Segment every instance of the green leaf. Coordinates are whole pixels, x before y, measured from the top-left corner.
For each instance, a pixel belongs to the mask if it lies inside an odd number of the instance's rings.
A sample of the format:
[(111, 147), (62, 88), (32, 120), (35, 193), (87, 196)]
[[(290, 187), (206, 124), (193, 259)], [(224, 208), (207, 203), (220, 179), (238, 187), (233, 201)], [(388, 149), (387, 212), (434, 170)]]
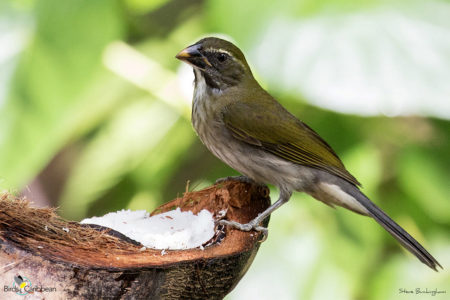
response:
[(398, 163), (399, 173), (399, 181), (401, 186), (411, 199), (415, 201), (427, 215), (439, 222), (448, 224), (450, 219), (450, 189), (449, 180), (450, 176), (448, 166), (444, 164), (438, 157), (433, 157), (431, 153), (418, 149), (413, 148), (404, 151)]
[(35, 10), (36, 20), (36, 29), (32, 41), (22, 56), (11, 85), (11, 91), (5, 105), (0, 108), (0, 169), (3, 176), (7, 175), (6, 181), (1, 183), (4, 188), (22, 186), (36, 174), (71, 137), (74, 131), (86, 121), (79, 117), (77, 122), (73, 122), (72, 115), (91, 115), (92, 111), (85, 108), (91, 106), (96, 108), (97, 102), (104, 102), (102, 97), (93, 98), (85, 97), (94, 87), (93, 82), (102, 75), (101, 54), (107, 44), (121, 36), (123, 24), (119, 17), (120, 9), (117, 1), (102, 0), (94, 1), (83, 0), (75, 1), (44, 0), (37, 2)]
[(95, 137), (90, 140), (86, 146), (70, 176), (62, 198), (62, 203), (61, 207), (65, 215), (73, 219), (78, 219), (86, 215), (88, 205), (105, 191), (117, 184), (121, 177), (136, 168), (165, 135), (180, 116), (166, 106), (158, 102), (150, 102), (145, 98), (121, 110), (117, 114)]
[(448, 98), (450, 91), (450, 38), (450, 3), (439, 1), (397, 1), (393, 3), (384, 1), (365, 1), (358, 5), (355, 1), (315, 1), (317, 5), (307, 0), (305, 6), (298, 4), (303, 1), (286, 1), (281, 5), (273, 0), (268, 4), (257, 1), (248, 6), (228, 1), (212, 1), (209, 21), (212, 31), (224, 32), (234, 37), (243, 48), (250, 63), (271, 87), (302, 96), (312, 104), (336, 111), (364, 115), (417, 115), (434, 116), (450, 119), (450, 102)]

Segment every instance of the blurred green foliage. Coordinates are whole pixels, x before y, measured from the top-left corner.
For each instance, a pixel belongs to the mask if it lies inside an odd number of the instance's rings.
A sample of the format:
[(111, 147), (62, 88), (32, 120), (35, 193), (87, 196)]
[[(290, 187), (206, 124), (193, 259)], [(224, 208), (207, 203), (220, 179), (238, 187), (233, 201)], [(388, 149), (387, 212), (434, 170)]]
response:
[[(61, 206), (60, 212), (64, 217), (75, 220), (124, 208), (150, 209), (184, 192), (188, 179), (190, 189), (199, 189), (212, 183), (217, 178), (237, 174), (211, 155), (201, 144), (190, 126), (190, 69), (173, 58), (177, 52), (200, 37), (215, 32), (232, 37), (246, 54), (259, 80), (284, 105), (322, 135), (340, 155), (348, 168), (363, 184), (366, 193), (428, 248), (446, 269), (438, 273), (431, 272), (404, 251), (375, 222), (340, 209), (333, 210), (305, 195), (295, 194), (292, 200), (271, 217), (270, 237), (262, 246), (252, 268), (228, 299), (408, 299), (399, 289), (427, 288), (450, 291), (450, 122), (437, 118), (425, 106), (411, 114), (406, 107), (395, 117), (362, 113), (345, 114), (318, 107), (320, 97), (302, 86), (309, 74), (297, 69), (287, 77), (277, 76), (290, 68), (289, 63), (295, 60), (296, 34), (291, 25), (307, 21), (340, 23), (338, 17), (364, 11), (364, 20), (370, 20), (372, 11), (382, 10), (406, 19), (414, 8), (419, 12), (426, 1), (329, 0), (325, 1), (148, 0), (73, 0), (9, 1), (0, 2), (0, 129), (0, 187), (29, 195), (42, 205)], [(444, 20), (450, 13), (450, 3), (436, 0), (420, 18), (437, 35), (442, 37), (431, 60), (441, 66), (450, 66), (450, 24)], [(369, 60), (364, 70), (367, 77), (354, 79), (355, 88), (363, 80), (377, 82), (376, 63), (366, 50), (372, 46), (354, 37), (352, 52)], [(432, 78), (433, 69), (393, 62), (392, 70)], [(448, 116), (450, 100), (433, 103), (434, 96), (421, 101)], [(445, 93), (435, 80), (421, 80), (419, 86)], [(306, 59), (319, 65), (321, 56), (313, 50)], [(272, 36), (273, 24), (282, 24), (285, 29)], [(449, 82), (450, 75), (443, 70), (438, 80)], [(391, 104), (390, 98), (378, 97), (377, 101)], [(272, 199), (277, 197), (277, 190), (272, 188)], [(385, 37), (383, 30), (375, 34)]]

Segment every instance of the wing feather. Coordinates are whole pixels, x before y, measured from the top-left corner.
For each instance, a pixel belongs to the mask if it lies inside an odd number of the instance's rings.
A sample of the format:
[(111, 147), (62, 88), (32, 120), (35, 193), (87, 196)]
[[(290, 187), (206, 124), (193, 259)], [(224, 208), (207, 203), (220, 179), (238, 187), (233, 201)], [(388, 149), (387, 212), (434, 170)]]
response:
[[(272, 98), (270, 99), (265, 99), (264, 103), (245, 102), (234, 102), (226, 106), (223, 112), (223, 120), (226, 126), (230, 131), (233, 137), (246, 143), (265, 150), (279, 157), (297, 164), (319, 169), (329, 172), (342, 178), (355, 185), (361, 185), (345, 168), (343, 164), (334, 151), (317, 133), (308, 126), (296, 118), (286, 110), (277, 102)], [(271, 114), (267, 114), (267, 109), (271, 110)]]

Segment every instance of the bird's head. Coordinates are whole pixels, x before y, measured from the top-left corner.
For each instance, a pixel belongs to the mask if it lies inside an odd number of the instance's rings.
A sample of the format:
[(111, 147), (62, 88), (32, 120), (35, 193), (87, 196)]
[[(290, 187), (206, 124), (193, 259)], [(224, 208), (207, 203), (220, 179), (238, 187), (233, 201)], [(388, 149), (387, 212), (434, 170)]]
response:
[(202, 76), (205, 80), (205, 82), (210, 88), (222, 90), (239, 84), (248, 78), (253, 78), (251, 71), (241, 50), (233, 44), (225, 40), (213, 37), (207, 37), (184, 49), (177, 54), (176, 58), (181, 60), (193, 66), (196, 79), (198, 81), (198, 76)]

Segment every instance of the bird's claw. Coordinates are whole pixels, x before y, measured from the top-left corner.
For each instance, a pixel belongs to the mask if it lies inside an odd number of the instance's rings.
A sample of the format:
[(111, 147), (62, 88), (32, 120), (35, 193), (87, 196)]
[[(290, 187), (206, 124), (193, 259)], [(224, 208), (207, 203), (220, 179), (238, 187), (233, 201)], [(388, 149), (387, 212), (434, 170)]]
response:
[(260, 242), (264, 242), (267, 239), (268, 235), (268, 229), (253, 222), (251, 222), (243, 224), (233, 221), (223, 220), (219, 220), (219, 224), (233, 227), (242, 231), (249, 231), (254, 230), (263, 234), (263, 236)]
[(261, 243), (265, 241), (267, 239), (268, 235), (268, 229), (266, 227), (260, 226), (258, 226), (253, 229), (255, 230), (262, 233), (263, 236), (262, 237), (260, 241), (259, 242)]

